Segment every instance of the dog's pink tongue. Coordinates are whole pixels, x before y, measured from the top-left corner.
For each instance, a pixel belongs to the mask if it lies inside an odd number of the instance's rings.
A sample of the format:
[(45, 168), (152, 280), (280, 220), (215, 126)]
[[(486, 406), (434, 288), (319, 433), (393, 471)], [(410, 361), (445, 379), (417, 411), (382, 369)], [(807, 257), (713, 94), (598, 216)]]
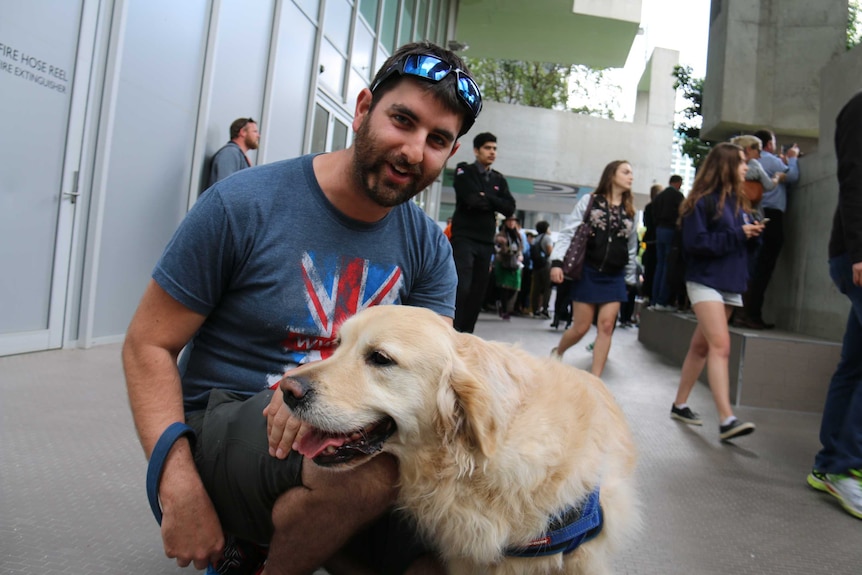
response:
[(336, 437), (324, 434), (318, 430), (315, 429), (304, 436), (300, 439), (297, 450), (303, 455), (309, 458), (313, 458), (321, 454), (329, 446), (339, 447), (347, 441), (347, 437)]

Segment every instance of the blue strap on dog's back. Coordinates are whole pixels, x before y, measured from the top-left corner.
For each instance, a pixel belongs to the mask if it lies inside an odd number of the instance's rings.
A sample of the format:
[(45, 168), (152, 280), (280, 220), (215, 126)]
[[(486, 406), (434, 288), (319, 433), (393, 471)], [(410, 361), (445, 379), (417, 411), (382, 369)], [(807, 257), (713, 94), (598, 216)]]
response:
[[(603, 514), (599, 501), (600, 490), (598, 486), (586, 499), (580, 507), (570, 508), (559, 517), (564, 518), (572, 518), (560, 527), (547, 532), (540, 538), (533, 541), (525, 547), (506, 549), (506, 556), (527, 557), (535, 557), (551, 555), (559, 553), (567, 554), (573, 551), (579, 546), (594, 538), (601, 532), (603, 525)], [(558, 524), (559, 520), (555, 520), (550, 527)]]
[(151, 509), (157, 521), (161, 526), (162, 518), (162, 513), (159, 501), (159, 485), (165, 462), (169, 452), (177, 440), (188, 434), (192, 443), (196, 436), (195, 430), (183, 422), (173, 422), (160, 436), (152, 452), (147, 469), (146, 488), (148, 498)]

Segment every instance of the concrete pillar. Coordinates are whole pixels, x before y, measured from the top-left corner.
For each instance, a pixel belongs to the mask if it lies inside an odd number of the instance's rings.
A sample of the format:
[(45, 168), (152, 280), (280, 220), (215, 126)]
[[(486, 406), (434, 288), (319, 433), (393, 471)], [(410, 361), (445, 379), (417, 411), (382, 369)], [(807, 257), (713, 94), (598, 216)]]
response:
[(712, 0), (706, 77), (704, 83), (702, 136), (707, 139), (722, 140), (734, 134), (769, 127), (777, 134), (800, 139), (817, 139), (819, 126), (820, 70), (831, 60), (845, 50), (847, 13), (847, 0)]
[(675, 109), (675, 93), (672, 76), (674, 66), (678, 64), (679, 58), (679, 51), (656, 47), (653, 52), (646, 66), (638, 85), (634, 122), (653, 125), (673, 126)]

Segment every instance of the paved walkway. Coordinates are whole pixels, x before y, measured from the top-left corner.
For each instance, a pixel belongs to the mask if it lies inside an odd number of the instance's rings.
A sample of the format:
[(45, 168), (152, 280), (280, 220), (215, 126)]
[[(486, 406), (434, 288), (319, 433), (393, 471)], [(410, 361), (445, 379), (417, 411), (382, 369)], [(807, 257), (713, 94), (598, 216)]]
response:
[[(715, 412), (706, 386), (697, 385), (690, 403), (706, 417), (703, 428), (687, 427), (668, 418), (679, 369), (639, 345), (635, 329), (618, 329), (604, 378), (627, 414), (640, 450), (639, 480), (646, 517), (646, 529), (617, 560), (618, 574), (671, 575), (765, 575), (862, 574), (862, 522), (844, 513), (830, 496), (809, 490), (804, 481), (818, 444), (819, 415), (771, 410), (739, 409), (737, 414), (758, 424), (757, 432), (732, 446), (719, 443)], [(119, 359), (120, 345), (106, 345), (87, 350), (54, 351), (0, 358), (0, 574), (124, 574), (171, 575), (194, 572), (180, 569), (163, 555), (159, 532), (147, 506), (144, 490), (145, 462), (131, 423)], [(517, 317), (506, 323), (483, 313), (476, 334), (486, 338), (516, 342), (535, 354), (545, 356), (560, 336), (546, 322)], [(565, 355), (565, 361), (579, 368), (589, 368), (588, 337)]]

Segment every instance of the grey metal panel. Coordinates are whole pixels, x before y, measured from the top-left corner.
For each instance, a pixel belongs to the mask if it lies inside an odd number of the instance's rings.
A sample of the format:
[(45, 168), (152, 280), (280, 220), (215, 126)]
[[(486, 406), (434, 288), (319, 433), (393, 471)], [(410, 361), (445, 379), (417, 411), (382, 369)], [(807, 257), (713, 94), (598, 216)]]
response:
[(94, 338), (123, 334), (154, 264), (186, 211), (210, 4), (207, 0), (176, 2), (169, 0), (129, 0), (120, 39), (121, 58), (119, 62), (117, 91), (114, 97), (114, 112), (107, 154), (109, 161), (104, 189), (103, 224), (98, 255), (93, 333)]

